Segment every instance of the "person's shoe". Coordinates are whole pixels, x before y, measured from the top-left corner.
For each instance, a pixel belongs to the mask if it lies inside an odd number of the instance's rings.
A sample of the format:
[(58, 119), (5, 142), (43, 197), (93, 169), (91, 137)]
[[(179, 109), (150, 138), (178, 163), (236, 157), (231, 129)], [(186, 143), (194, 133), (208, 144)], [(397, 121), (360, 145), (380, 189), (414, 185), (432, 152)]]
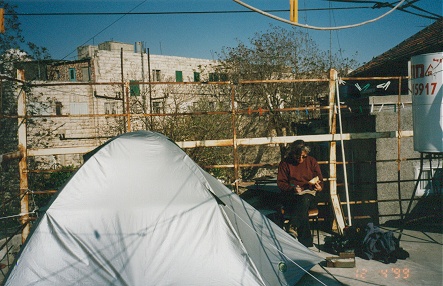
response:
[(312, 239), (300, 239), (299, 237), (299, 242), (305, 246), (305, 247), (310, 248), (308, 247), (313, 247), (313, 243)]
[(297, 238), (298, 234), (296, 229), (295, 229), (291, 226), (290, 228), (289, 226), (288, 233), (295, 238)]
[(303, 244), (305, 247), (309, 248), (314, 246), (312, 242), (311, 243), (307, 243)]

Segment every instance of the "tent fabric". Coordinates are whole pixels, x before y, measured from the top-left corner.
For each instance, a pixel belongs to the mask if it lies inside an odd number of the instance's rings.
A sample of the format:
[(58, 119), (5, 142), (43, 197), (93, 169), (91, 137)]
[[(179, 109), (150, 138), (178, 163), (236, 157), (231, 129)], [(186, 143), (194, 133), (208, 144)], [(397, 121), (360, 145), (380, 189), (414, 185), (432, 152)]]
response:
[(303, 246), (200, 167), (173, 142), (161, 134), (147, 131), (138, 131), (121, 135), (109, 141), (96, 150), (93, 154), (74, 175), (51, 203), (45, 214), (41, 218), (24, 245), (15, 265), (7, 277), (4, 285), (294, 285), (312, 266), (324, 260)]

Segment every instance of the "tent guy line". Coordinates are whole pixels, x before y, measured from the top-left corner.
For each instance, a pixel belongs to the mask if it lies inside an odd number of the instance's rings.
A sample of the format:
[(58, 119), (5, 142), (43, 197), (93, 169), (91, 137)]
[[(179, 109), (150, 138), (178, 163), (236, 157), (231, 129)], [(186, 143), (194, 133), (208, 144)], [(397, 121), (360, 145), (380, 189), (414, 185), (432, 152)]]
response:
[[(309, 275), (323, 285), (327, 286), (326, 285), (321, 281), (306, 270), (293, 260), (284, 253), (279, 250), (276, 246), (269, 243), (269, 246), (276, 249), (277, 252), (284, 256), (295, 265), (301, 269), (303, 271)], [(226, 206), (228, 210), (230, 210), (233, 214), (235, 216), (240, 220), (244, 222), (246, 226), (250, 228), (253, 232), (259, 236), (259, 233), (249, 225), (239, 216), (233, 210), (227, 206)], [(264, 217), (265, 216), (261, 214), (261, 216), (262, 216)]]

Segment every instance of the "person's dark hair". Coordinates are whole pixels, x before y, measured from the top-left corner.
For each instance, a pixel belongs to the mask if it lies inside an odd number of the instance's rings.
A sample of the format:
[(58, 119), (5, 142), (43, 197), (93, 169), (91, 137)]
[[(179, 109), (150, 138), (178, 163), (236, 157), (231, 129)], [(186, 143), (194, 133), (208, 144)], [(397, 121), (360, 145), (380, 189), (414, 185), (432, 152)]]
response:
[(307, 153), (305, 154), (309, 154), (310, 150), (310, 147), (304, 144), (306, 143), (302, 140), (297, 140), (290, 144), (290, 150), (289, 155), (292, 156), (297, 155), (301, 155), (301, 154), (303, 151)]

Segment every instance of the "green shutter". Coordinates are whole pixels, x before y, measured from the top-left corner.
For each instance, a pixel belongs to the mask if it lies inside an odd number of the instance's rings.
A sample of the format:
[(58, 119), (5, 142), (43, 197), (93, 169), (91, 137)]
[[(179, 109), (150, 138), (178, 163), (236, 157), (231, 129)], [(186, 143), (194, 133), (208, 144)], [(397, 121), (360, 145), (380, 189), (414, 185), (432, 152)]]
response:
[(140, 92), (139, 81), (132, 80), (131, 82), (130, 80), (130, 96), (140, 96)]
[(199, 82), (200, 80), (200, 73), (198, 72), (194, 72), (194, 82)]
[(76, 72), (75, 68), (70, 68), (69, 71), (69, 75), (70, 81), (76, 81)]
[(183, 82), (183, 78), (182, 71), (177, 71), (175, 72), (176, 76), (176, 82)]

